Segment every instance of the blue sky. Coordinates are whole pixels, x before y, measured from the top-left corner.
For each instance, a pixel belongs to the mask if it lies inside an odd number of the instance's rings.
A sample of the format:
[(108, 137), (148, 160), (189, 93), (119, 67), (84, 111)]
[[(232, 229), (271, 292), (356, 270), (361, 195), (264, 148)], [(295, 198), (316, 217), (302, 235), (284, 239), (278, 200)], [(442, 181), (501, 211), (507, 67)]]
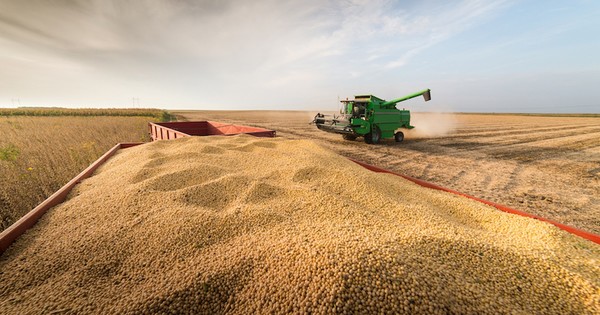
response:
[(0, 0), (0, 106), (129, 107), (155, 107), (171, 109), (258, 109), (335, 110), (338, 99), (368, 93), (389, 100), (427, 87), (432, 89), (433, 101), (412, 100), (403, 105), (412, 110), (490, 112), (600, 112), (600, 2), (596, 1), (280, 1), (36, 1)]

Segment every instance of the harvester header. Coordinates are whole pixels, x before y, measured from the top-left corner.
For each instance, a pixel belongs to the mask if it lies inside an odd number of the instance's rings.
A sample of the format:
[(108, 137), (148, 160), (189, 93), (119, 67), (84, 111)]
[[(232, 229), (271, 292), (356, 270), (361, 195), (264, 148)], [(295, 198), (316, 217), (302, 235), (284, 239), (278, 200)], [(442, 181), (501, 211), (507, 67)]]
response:
[(371, 144), (375, 144), (379, 142), (381, 138), (390, 138), (394, 137), (397, 142), (403, 141), (404, 135), (402, 131), (396, 131), (401, 128), (410, 129), (415, 128), (410, 125), (410, 111), (404, 109), (400, 110), (396, 108), (396, 104), (422, 95), (427, 102), (431, 99), (430, 89), (426, 89), (400, 98), (386, 101), (373, 95), (356, 95), (352, 101), (347, 99), (341, 101), (343, 105), (340, 111), (340, 116), (333, 115), (333, 117), (319, 113), (315, 117), (313, 121), (318, 129), (328, 132), (342, 134), (345, 140), (354, 140), (358, 137), (364, 137), (365, 142)]

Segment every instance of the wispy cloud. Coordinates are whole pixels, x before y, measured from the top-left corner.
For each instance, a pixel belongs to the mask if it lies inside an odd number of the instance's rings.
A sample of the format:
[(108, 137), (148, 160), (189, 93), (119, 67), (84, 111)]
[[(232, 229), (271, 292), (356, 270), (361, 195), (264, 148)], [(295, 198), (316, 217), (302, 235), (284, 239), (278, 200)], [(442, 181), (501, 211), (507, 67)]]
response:
[(401, 57), (386, 64), (386, 68), (396, 68), (405, 65), (415, 56), (426, 49), (446, 40), (455, 35), (460, 33), (485, 19), (490, 15), (496, 13), (499, 8), (506, 5), (507, 1), (484, 1), (474, 0), (472, 1), (466, 0), (457, 5), (451, 4), (436, 8), (420, 18), (423, 21), (422, 28), (423, 33), (420, 41), (413, 46), (405, 50)]
[[(78, 79), (78, 84), (90, 86), (104, 85), (103, 90), (124, 99), (132, 98), (127, 93), (146, 94), (160, 99), (155, 87), (161, 85), (165, 100), (172, 99), (189, 104), (209, 93), (230, 94), (233, 88), (243, 97), (231, 96), (230, 101), (255, 99), (260, 100), (264, 94), (286, 89), (288, 94), (303, 93), (307, 87), (331, 85), (330, 81), (342, 78), (360, 78), (363, 72), (387, 71), (410, 63), (418, 54), (474, 25), (504, 5), (505, 1), (465, 1), (449, 4), (377, 0), (369, 1), (272, 1), (162, 1), (58, 0), (52, 1), (0, 1), (0, 63), (4, 69), (12, 69), (4, 79), (15, 93), (34, 93), (34, 88), (25, 78), (37, 78), (46, 92), (54, 90), (58, 95), (70, 90), (65, 81)], [(57, 70), (50, 74), (48, 66)]]

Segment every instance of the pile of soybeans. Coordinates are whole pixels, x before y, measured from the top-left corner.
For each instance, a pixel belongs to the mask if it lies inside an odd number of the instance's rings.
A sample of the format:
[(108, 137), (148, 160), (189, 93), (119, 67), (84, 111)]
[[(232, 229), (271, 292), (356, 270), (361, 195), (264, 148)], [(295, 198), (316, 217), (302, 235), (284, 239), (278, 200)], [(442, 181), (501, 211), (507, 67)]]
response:
[(438, 314), (461, 313), (600, 314), (600, 246), (539, 221), (505, 213), (477, 202), (444, 192), (423, 188), (396, 176), (372, 172), (312, 142), (240, 135), (231, 137), (195, 137), (149, 143), (121, 151), (73, 190), (66, 202), (50, 210), (35, 227), (28, 231), (0, 258), (0, 314), (98, 313), (137, 314), (170, 313), (236, 314), (273, 313), (339, 313), (343, 314), (416, 313)]

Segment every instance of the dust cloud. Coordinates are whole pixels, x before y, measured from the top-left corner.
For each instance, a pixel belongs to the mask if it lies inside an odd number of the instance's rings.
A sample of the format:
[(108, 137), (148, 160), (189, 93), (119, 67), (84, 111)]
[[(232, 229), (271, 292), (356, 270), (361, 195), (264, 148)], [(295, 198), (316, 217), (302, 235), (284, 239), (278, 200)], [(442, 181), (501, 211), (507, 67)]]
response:
[(429, 138), (446, 136), (455, 130), (457, 126), (457, 120), (454, 114), (445, 112), (411, 112), (411, 125), (415, 126), (415, 128), (411, 130), (403, 130), (408, 138)]

